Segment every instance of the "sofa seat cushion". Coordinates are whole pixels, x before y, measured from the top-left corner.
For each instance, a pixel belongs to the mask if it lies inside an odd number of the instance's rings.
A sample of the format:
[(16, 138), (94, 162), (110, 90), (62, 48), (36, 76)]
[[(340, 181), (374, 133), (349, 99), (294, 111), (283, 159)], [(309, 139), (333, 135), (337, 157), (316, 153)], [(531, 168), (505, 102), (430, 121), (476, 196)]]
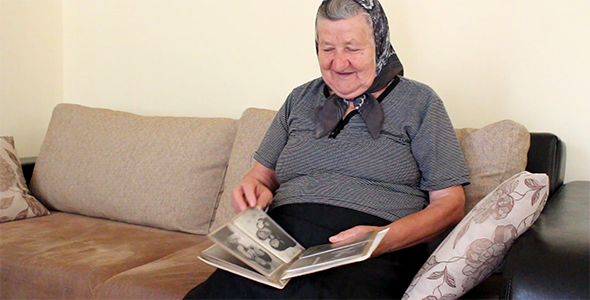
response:
[(2, 298), (57, 299), (75, 298), (80, 299), (94, 299), (97, 289), (108, 279), (118, 274), (155, 261), (176, 252), (199, 244), (206, 240), (205, 236), (170, 231), (59, 212), (53, 212), (49, 216), (5, 223), (0, 226), (2, 236), (0, 243), (1, 270), (0, 275)]
[(215, 268), (201, 261), (198, 257), (203, 250), (212, 245), (211, 241), (204, 241), (203, 243), (175, 253), (161, 259), (118, 274), (105, 282), (98, 290), (96, 294), (98, 299), (181, 299), (193, 288), (208, 278), (215, 269)]

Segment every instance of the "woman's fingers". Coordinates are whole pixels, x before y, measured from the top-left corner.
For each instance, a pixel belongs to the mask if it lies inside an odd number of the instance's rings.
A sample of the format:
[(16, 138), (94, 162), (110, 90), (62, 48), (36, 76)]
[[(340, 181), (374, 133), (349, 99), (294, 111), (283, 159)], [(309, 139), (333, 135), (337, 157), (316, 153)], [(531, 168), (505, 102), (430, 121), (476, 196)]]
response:
[(262, 189), (260, 192), (260, 193), (257, 200), (257, 204), (260, 208), (265, 209), (272, 202), (274, 194), (269, 190), (267, 189)]
[(258, 206), (264, 209), (269, 205), (273, 198), (273, 193), (267, 188), (263, 185), (255, 181), (247, 180), (243, 180), (232, 192), (232, 205), (236, 212), (240, 212), (250, 207)]
[(378, 229), (377, 227), (373, 226), (357, 226), (341, 232), (329, 238), (330, 243), (336, 243), (344, 241), (355, 238), (364, 234), (371, 231)]
[(236, 213), (240, 212), (244, 210), (250, 206), (247, 199), (246, 192), (248, 188), (243, 185), (239, 184), (232, 192), (231, 196), (231, 200), (232, 206), (233, 206)]

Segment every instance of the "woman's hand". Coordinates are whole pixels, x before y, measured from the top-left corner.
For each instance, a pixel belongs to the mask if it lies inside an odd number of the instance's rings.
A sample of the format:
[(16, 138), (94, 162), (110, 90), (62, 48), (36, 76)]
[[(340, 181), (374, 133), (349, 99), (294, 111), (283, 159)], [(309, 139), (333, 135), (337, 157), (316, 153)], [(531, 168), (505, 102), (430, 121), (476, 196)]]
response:
[[(370, 226), (366, 226), (362, 225), (360, 226), (356, 226), (347, 230), (341, 232), (329, 238), (330, 243), (337, 243), (341, 242), (361, 236), (369, 232), (377, 230), (383, 230), (385, 227)], [(388, 251), (381, 245), (373, 252), (372, 256), (377, 256)]]
[[(462, 186), (455, 186), (440, 190), (430, 192), (430, 204), (423, 210), (400, 219), (386, 226), (390, 229), (381, 242), (375, 251), (372, 256), (377, 256), (384, 253), (394, 251), (432, 240), (437, 236), (458, 223), (464, 217), (465, 194)], [(373, 230), (379, 230), (384, 228), (373, 226), (357, 226), (350, 229), (343, 231), (329, 239), (332, 243), (346, 240)]]
[(337, 243), (360, 236), (369, 232), (377, 230), (379, 230), (382, 228), (375, 226), (366, 226), (362, 225), (360, 226), (356, 226), (347, 230), (341, 232), (329, 238), (330, 243)]
[(232, 205), (236, 212), (240, 212), (246, 209), (246, 208), (258, 206), (264, 209), (272, 201), (273, 195), (269, 188), (262, 184), (256, 179), (250, 176), (245, 176), (238, 184), (232, 192)]
[(231, 197), (231, 202), (236, 212), (240, 212), (246, 209), (246, 208), (258, 206), (264, 209), (272, 202), (274, 192), (278, 187), (279, 184), (276, 178), (275, 171), (266, 167), (259, 163), (257, 161), (252, 169), (237, 185), (232, 192)]

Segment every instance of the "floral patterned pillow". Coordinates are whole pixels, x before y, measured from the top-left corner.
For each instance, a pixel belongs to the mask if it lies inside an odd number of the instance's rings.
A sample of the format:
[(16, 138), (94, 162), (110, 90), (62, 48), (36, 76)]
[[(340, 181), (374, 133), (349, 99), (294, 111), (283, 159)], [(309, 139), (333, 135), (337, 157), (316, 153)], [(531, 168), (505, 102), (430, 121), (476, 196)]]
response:
[(549, 177), (545, 174), (533, 174), (525, 171), (515, 175), (502, 183), (476, 205), (437, 248), (418, 272), (404, 295), (404, 299), (455, 299), (461, 296), (488, 277), (501, 263), (504, 257), (515, 240), (531, 226), (538, 218), (548, 198), (549, 188)]
[(0, 223), (10, 221), (17, 220), (39, 216), (48, 215), (50, 212), (29, 193), (18, 156), (14, 145), (14, 141), (13, 137), (8, 137), (2, 136), (0, 139)]

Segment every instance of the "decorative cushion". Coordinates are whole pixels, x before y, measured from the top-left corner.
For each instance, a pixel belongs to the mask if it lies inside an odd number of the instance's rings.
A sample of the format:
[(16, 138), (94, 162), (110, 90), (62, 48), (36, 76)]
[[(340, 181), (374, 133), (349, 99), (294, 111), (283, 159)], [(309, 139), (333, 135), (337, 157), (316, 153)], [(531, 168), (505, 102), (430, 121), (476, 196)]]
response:
[(470, 211), (479, 201), (501, 183), (512, 176), (526, 169), (528, 151), (530, 146), (530, 134), (524, 126), (511, 120), (505, 120), (491, 124), (480, 129), (455, 129), (468, 167), (472, 184), (465, 186), (466, 202), (466, 212)]
[(231, 204), (231, 193), (235, 187), (247, 173), (251, 170), (254, 165), (255, 161), (252, 156), (259, 146), (274, 117), (278, 112), (271, 110), (248, 108), (242, 115), (239, 121), (239, 127), (230, 158), (223, 191), (213, 224), (210, 229), (214, 229), (228, 222), (236, 214)]
[(432, 254), (414, 278), (411, 284), (404, 295), (404, 299), (456, 299), (488, 277), (500, 264), (514, 241), (532, 225), (538, 218), (548, 198), (549, 188), (549, 180), (547, 174), (534, 174), (524, 171), (508, 179), (496, 188), (474, 207), (447, 237)]
[(111, 110), (92, 108), (70, 104), (59, 104), (54, 110), (47, 134), (38, 157), (31, 182), (31, 191), (36, 197), (51, 209), (166, 229), (201, 234), (208, 232), (221, 189), (226, 168), (237, 128), (237, 120), (218, 118), (149, 117)]
[(4, 222), (47, 215), (50, 212), (29, 193), (15, 146), (13, 137), (3, 136), (0, 139), (0, 222)]

